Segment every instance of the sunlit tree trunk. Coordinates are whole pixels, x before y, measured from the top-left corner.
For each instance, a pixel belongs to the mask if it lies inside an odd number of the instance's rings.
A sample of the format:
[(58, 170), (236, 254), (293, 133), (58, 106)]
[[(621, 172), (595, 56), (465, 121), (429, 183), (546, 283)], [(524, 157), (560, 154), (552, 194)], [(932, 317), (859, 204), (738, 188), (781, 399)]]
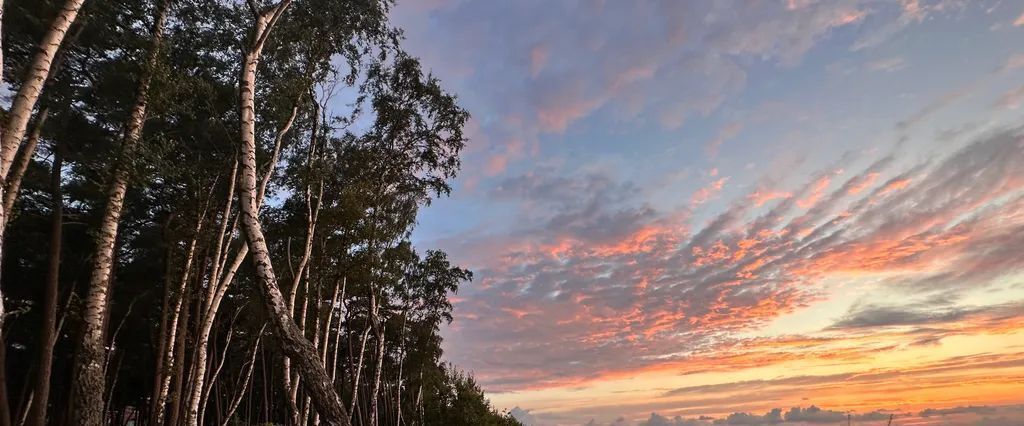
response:
[(46, 122), (49, 114), (49, 107), (44, 107), (37, 115), (36, 121), (21, 152), (9, 173), (9, 179), (6, 180), (7, 186), (4, 191), (3, 205), (2, 210), (9, 213), (4, 217), (4, 221), (9, 221), (11, 217), (10, 215), (13, 211), (13, 207), (19, 191), (21, 183), (25, 173), (30, 165), (40, 138), (42, 129)]
[[(50, 106), (44, 97), (42, 100), (37, 101), (40, 105), (40, 109), (36, 116), (35, 122), (24, 145), (20, 150), (14, 148), (19, 154), (6, 175), (2, 211), (7, 212), (4, 220), (9, 222), (11, 213), (20, 189), (21, 183), (28, 168), (35, 154), (41, 134), (49, 115)], [(75, 44), (85, 27), (85, 23), (81, 22), (73, 34), (67, 37), (65, 45), (57, 51), (52, 60), (49, 72), (41, 90), (42, 94), (50, 91), (56, 77), (60, 72), (68, 49)]]
[(112, 267), (114, 263), (114, 248), (134, 153), (142, 132), (148, 102), (150, 86), (159, 55), (170, 0), (162, 0), (159, 6), (152, 33), (152, 44), (138, 85), (136, 99), (125, 127), (119, 158), (115, 163), (108, 187), (105, 209), (96, 237), (96, 250), (93, 256), (92, 271), (82, 316), (82, 335), (75, 362), (72, 384), (74, 388), (73, 419), (75, 424), (86, 426), (99, 426), (103, 420), (103, 393), (105, 377), (103, 362), (105, 353), (104, 344), (104, 320), (106, 314)]
[(302, 377), (305, 389), (323, 418), (332, 425), (349, 425), (348, 417), (313, 346), (302, 334), (294, 322), (281, 292), (272, 266), (268, 248), (258, 216), (257, 195), (255, 125), (255, 101), (256, 71), (263, 46), (273, 26), (290, 3), (290, 0), (284, 0), (277, 5), (258, 13), (257, 20), (250, 42), (243, 57), (244, 61), (240, 80), (240, 155), (242, 164), (239, 195), (242, 229), (252, 253), (252, 259), (256, 277), (263, 294), (271, 326), (281, 342), (282, 350), (295, 364)]
[(13, 100), (0, 144), (0, 176), (6, 178), (18, 147), (25, 134), (30, 117), (37, 102), (50, 72), (52, 62), (66, 35), (68, 30), (76, 18), (85, 0), (66, 0), (40, 44), (37, 52), (28, 68), (28, 73)]
[[(21, 141), (25, 134), (29, 119), (49, 74), (52, 62), (69, 28), (76, 18), (84, 0), (67, 0), (50, 27), (40, 44), (39, 49), (28, 68), (28, 73), (14, 98), (7, 115), (8, 121), (0, 132), (0, 200), (5, 200), (8, 173)], [(11, 413), (6, 394), (6, 379), (0, 371), (0, 426), (9, 426)], [(0, 202), (0, 259), (3, 258), (3, 239), (9, 212)], [(0, 285), (0, 343), (5, 341), (3, 330), (7, 313), (4, 307), (2, 285)], [(0, 367), (5, 364), (3, 351), (0, 347)], [(2, 46), (0, 46), (0, 69), (3, 69)], [(2, 20), (3, 1), (0, 1), (0, 20)]]

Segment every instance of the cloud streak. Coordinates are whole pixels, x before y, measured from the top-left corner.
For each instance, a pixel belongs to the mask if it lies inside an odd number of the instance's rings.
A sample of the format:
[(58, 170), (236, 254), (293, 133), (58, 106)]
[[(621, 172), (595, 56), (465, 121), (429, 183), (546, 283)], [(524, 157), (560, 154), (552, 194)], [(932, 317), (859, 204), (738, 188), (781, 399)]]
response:
[[(826, 172), (768, 210), (756, 215), (746, 195), (691, 234), (682, 214), (664, 214), (644, 205), (634, 206), (635, 186), (598, 174), (578, 179), (532, 174), (509, 179), (497, 188), (494, 196), (524, 198), (524, 228), (517, 229), (511, 246), (476, 242), (462, 249), (477, 252), (491, 246), (490, 263), (478, 270), (488, 291), (469, 294), (458, 306), (459, 312), (478, 320), (460, 324), (451, 339), (475, 343), (478, 350), (458, 360), (481, 372), (481, 381), (493, 389), (521, 389), (578, 383), (633, 369), (642, 369), (718, 351), (735, 356), (726, 364), (739, 365), (784, 361), (786, 355), (758, 357), (729, 350), (731, 335), (760, 327), (775, 319), (812, 304), (822, 297), (818, 282), (833, 276), (878, 275), (885, 285), (911, 295), (985, 287), (1021, 266), (1018, 248), (1024, 243), (1024, 195), (1020, 191), (1024, 171), (1015, 165), (1024, 160), (1019, 129), (991, 133), (931, 166), (914, 166), (902, 172), (886, 171), (891, 161), (884, 158), (838, 185), (829, 183), (836, 173)], [(973, 324), (973, 332), (999, 331), (994, 324), (1019, 329), (1021, 305), (1019, 301), (985, 306), (858, 305), (831, 326), (831, 330), (877, 329), (881, 327), (928, 327), (932, 338), (954, 334)], [(919, 330), (915, 340), (929, 339), (928, 333)]]

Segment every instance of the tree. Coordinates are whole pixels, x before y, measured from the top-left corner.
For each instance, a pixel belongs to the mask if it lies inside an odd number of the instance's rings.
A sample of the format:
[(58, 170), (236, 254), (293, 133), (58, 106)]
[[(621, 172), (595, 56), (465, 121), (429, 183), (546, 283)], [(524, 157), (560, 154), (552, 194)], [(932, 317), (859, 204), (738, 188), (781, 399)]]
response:
[(86, 302), (83, 313), (83, 335), (78, 350), (73, 381), (74, 393), (73, 411), (75, 423), (83, 425), (99, 425), (104, 422), (105, 360), (105, 327), (107, 316), (108, 294), (110, 290), (110, 278), (114, 264), (114, 248), (136, 146), (141, 138), (149, 99), (149, 92), (160, 51), (170, 0), (161, 0), (152, 27), (152, 41), (142, 73), (139, 80), (135, 102), (127, 120), (118, 158), (111, 173), (103, 217), (96, 240), (96, 248)]
[[(438, 250), (419, 251), (409, 242), (420, 208), (451, 191), (449, 182), (458, 171), (467, 111), (401, 47), (401, 31), (388, 23), (389, 1), (285, 0), (277, 3), (192, 0), (156, 3), (152, 0), (88, 3), (50, 58), (49, 70), (25, 118), (25, 129), (8, 164), (4, 245), (2, 277), (7, 305), (20, 315), (7, 317), (2, 349), (12, 348), (0, 387), (15, 391), (0, 397), (0, 420), (12, 418), (36, 424), (146, 423), (151, 424), (449, 424), (467, 419), (506, 425), (469, 377), (444, 364), (439, 327), (453, 317), (449, 296), (473, 277)], [(54, 15), (66, 14), (66, 0), (7, 0), (4, 75), (20, 91), (19, 75), (34, 75), (39, 41), (50, 35)], [(355, 99), (344, 106), (330, 99), (343, 90)]]

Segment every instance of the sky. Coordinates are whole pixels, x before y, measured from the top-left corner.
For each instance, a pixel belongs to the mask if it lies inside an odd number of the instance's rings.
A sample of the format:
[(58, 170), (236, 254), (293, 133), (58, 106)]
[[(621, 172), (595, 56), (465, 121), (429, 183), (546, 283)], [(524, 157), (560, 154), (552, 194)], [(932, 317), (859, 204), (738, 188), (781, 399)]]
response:
[(392, 11), (393, 22), (405, 30), (405, 45), (471, 112), (462, 170), (450, 195), (422, 211), (413, 241), (419, 248), (439, 248), (476, 274), (453, 298), (455, 321), (443, 330), (446, 359), (473, 373), (494, 404), (532, 425), (837, 424), (849, 415), (855, 424), (899, 424), (1024, 424), (1024, 207), (1024, 2), (1018, 1), (886, 0), (673, 1), (405, 0)]

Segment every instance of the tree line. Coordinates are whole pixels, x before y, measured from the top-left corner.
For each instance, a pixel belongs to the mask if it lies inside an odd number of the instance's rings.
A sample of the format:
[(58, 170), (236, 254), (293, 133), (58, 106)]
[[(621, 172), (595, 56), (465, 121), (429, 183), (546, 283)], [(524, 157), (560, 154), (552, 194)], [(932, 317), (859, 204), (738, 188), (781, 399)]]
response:
[(442, 360), (440, 326), (453, 320), (450, 296), (473, 277), (471, 272), (451, 263), (442, 250), (419, 251), (409, 240), (420, 208), (449, 193), (460, 163), (469, 113), (402, 47), (403, 33), (388, 21), (391, 0), (1, 0), (3, 105), (0, 127), (0, 426), (57, 424), (210, 425), (258, 424), (321, 425), (518, 425), (512, 417), (493, 408), (471, 376)]

